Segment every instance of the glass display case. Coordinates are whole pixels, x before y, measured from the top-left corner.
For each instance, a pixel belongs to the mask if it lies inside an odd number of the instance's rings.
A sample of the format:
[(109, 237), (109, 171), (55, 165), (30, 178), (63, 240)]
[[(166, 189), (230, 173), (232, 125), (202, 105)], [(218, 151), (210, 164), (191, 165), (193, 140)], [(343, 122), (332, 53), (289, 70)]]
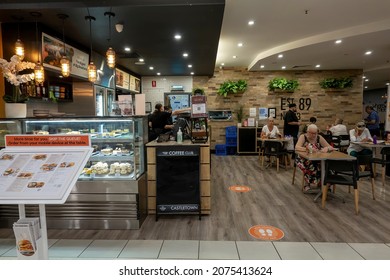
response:
[(144, 151), (144, 145), (147, 140), (147, 135), (144, 135), (147, 130), (147, 124), (144, 116), (127, 118), (119, 117), (96, 117), (88, 118), (80, 117), (76, 118), (30, 119), (22, 120), (23, 133), (28, 134), (89, 134), (91, 137), (91, 142), (94, 149), (93, 153), (79, 180), (136, 180), (145, 172)]
[(139, 229), (147, 214), (147, 189), (145, 169), (145, 147), (148, 137), (147, 116), (133, 116), (129, 117), (93, 117), (49, 118), (42, 119), (30, 118), (21, 120), (22, 133), (43, 135), (58, 134), (89, 134), (91, 138), (91, 144), (94, 150), (87, 164), (67, 199), (66, 203), (62, 205), (46, 205), (46, 212), (48, 228), (84, 229)]
[(0, 119), (0, 148), (4, 148), (5, 146), (5, 135), (10, 134), (19, 134), (21, 133), (21, 129), (19, 120), (5, 119)]

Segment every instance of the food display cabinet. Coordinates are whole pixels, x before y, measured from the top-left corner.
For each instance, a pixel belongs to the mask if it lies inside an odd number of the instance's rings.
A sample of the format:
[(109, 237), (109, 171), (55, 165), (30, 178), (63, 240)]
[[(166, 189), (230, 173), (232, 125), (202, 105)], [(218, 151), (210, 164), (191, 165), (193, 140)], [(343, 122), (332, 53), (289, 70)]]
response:
[(5, 146), (5, 135), (10, 134), (19, 134), (21, 133), (21, 129), (19, 120), (7, 119), (0, 119), (0, 148), (4, 148)]
[[(48, 228), (85, 229), (139, 229), (146, 215), (147, 203), (145, 166), (145, 145), (148, 139), (147, 116), (133, 116), (131, 117), (83, 117), (38, 119), (34, 118), (20, 120), (23, 134), (35, 134), (39, 135), (52, 134), (90, 134), (93, 153), (64, 205), (47, 205), (46, 209)], [(27, 213), (38, 211), (36, 207), (26, 205)], [(11, 215), (13, 211), (3, 211), (7, 206), (1, 206), (3, 214)]]

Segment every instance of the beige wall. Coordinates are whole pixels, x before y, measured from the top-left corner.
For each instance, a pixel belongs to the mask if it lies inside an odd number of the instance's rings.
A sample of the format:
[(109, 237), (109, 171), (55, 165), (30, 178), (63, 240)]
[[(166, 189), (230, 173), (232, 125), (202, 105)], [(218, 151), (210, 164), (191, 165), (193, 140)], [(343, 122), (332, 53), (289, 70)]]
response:
[[(331, 124), (337, 116), (343, 119), (349, 130), (359, 120), (361, 120), (362, 113), (363, 91), (362, 70), (343, 70), (321, 71), (301, 71), (249, 72), (244, 68), (226, 68), (222, 69), (216, 68), (213, 77), (194, 77), (193, 83), (193, 87), (201, 87), (205, 89), (208, 110), (219, 109), (227, 109), (236, 110), (239, 105), (243, 105), (245, 109), (245, 113), (249, 116), (249, 108), (253, 107), (260, 108), (258, 107), (276, 108), (277, 117), (276, 124), (281, 130), (283, 126), (282, 114), (288, 109), (288, 103), (295, 102), (298, 106), (298, 111), (302, 122), (308, 122), (311, 116), (315, 116), (320, 129), (324, 130), (327, 124)], [(244, 79), (248, 81), (248, 88), (246, 92), (238, 96), (230, 96), (226, 98), (221, 97), (217, 93), (220, 84), (227, 80), (237, 80)], [(299, 89), (292, 93), (279, 93), (269, 92), (267, 88), (268, 82), (275, 77), (284, 77), (288, 79), (297, 79), (300, 84)], [(350, 76), (353, 78), (353, 87), (344, 91), (330, 92), (320, 88), (319, 83), (323, 78), (332, 77), (343, 77)], [(225, 126), (234, 125), (237, 122), (232, 123), (222, 123), (210, 122), (212, 129), (211, 148), (214, 148), (215, 144), (224, 143), (224, 134), (223, 129)], [(263, 124), (263, 121), (259, 121), (259, 125)]]

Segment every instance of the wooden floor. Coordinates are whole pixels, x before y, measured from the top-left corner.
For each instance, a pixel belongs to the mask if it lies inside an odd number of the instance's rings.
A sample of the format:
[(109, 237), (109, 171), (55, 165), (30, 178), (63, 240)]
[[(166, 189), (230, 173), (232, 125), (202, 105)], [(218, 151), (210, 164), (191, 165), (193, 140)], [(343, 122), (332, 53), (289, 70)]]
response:
[[(302, 174), (298, 169), (296, 184), (292, 185), (292, 168), (282, 169), (277, 173), (275, 167), (265, 168), (260, 167), (257, 156), (218, 156), (212, 155), (212, 215), (203, 216), (200, 222), (197, 216), (162, 216), (157, 223), (154, 216), (148, 216), (140, 230), (48, 230), (48, 238), (97, 239), (134, 239), (157, 240), (217, 240), (236, 241), (257, 240), (248, 234), (248, 229), (255, 225), (269, 225), (280, 228), (286, 234), (281, 241), (299, 242), (303, 241), (312, 242), (367, 242), (390, 243), (390, 181), (388, 177), (387, 190), (382, 187), (380, 176), (376, 177), (376, 187), (377, 201), (372, 200), (370, 182), (364, 179), (360, 183), (360, 215), (355, 215), (353, 199), (353, 192), (349, 194), (346, 187), (340, 185), (337, 189), (337, 195), (345, 199), (345, 204), (341, 198), (329, 198), (324, 211), (320, 206), (320, 201), (314, 202), (312, 194), (303, 194), (300, 187)], [(245, 193), (232, 192), (228, 188), (233, 185), (243, 185), (251, 187), (252, 191)], [(12, 229), (0, 229), (0, 238), (13, 238)]]

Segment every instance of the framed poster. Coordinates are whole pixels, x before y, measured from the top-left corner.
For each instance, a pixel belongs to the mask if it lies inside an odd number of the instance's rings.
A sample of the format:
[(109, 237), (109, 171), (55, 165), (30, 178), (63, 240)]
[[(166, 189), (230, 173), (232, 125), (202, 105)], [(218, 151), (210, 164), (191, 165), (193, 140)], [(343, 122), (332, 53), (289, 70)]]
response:
[(259, 108), (259, 120), (264, 120), (268, 118), (268, 115), (267, 108)]
[(271, 117), (276, 118), (276, 108), (268, 108), (268, 116)]
[(152, 103), (150, 102), (145, 102), (145, 112), (147, 113), (151, 113), (152, 111)]

